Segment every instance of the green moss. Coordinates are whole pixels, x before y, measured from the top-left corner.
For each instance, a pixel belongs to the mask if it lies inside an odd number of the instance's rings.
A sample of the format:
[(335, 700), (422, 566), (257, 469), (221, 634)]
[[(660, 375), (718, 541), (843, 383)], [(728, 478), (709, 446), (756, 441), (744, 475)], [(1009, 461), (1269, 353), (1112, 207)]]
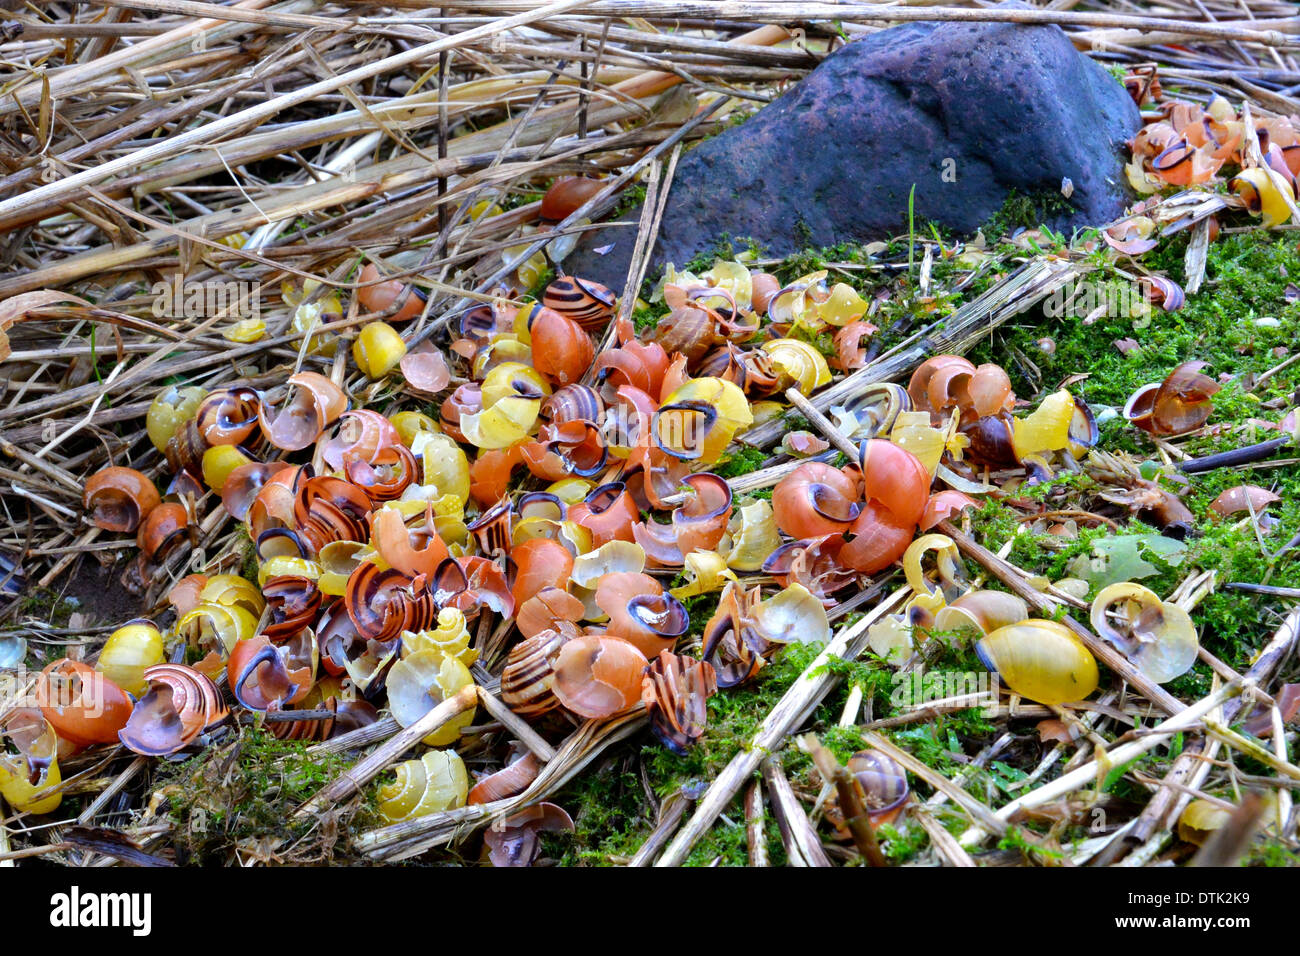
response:
[(711, 470), (716, 474), (727, 479), (750, 473), (759, 469), (767, 458), (768, 454), (765, 450), (756, 448), (742, 447), (728, 455)]
[(260, 729), (245, 726), (230, 744), (209, 748), (182, 763), (160, 765), (156, 788), (167, 797), (178, 848), (191, 865), (227, 865), (235, 853), (249, 854), (261, 846), (285, 862), (312, 862), (321, 858), (344, 863), (349, 857), (350, 822), (357, 832), (376, 823), (372, 816), (373, 790), (338, 809), (339, 815), (329, 826), (316, 818), (297, 820), (294, 811), (355, 761), (350, 755), (309, 755), (306, 743), (280, 741)]
[(1058, 191), (1044, 191), (1021, 195), (1013, 188), (1002, 206), (981, 229), (991, 239), (1012, 234), (1019, 228), (1029, 229), (1039, 227), (1048, 220), (1074, 212), (1074, 206)]

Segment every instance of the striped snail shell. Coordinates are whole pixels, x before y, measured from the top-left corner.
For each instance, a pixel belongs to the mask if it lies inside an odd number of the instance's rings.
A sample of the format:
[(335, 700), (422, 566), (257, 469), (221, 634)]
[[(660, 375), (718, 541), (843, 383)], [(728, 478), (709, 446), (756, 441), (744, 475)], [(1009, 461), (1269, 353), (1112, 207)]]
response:
[(873, 824), (889, 823), (899, 815), (910, 794), (910, 790), (905, 771), (891, 758), (879, 751), (870, 749), (857, 752), (849, 760), (847, 766), (861, 787), (864, 799), (864, 805)]
[(500, 678), (501, 697), (513, 712), (525, 718), (534, 718), (558, 707), (559, 702), (554, 693), (554, 658), (568, 638), (555, 630), (545, 630), (516, 645), (509, 654)]
[(587, 331), (597, 330), (606, 325), (614, 314), (617, 298), (612, 290), (597, 282), (570, 276), (560, 276), (547, 286), (543, 294), (542, 304), (576, 322)]
[(554, 393), (544, 399), (538, 416), (547, 423), (556, 425), (575, 420), (601, 422), (606, 403), (592, 387), (576, 384), (570, 384), (557, 389)]

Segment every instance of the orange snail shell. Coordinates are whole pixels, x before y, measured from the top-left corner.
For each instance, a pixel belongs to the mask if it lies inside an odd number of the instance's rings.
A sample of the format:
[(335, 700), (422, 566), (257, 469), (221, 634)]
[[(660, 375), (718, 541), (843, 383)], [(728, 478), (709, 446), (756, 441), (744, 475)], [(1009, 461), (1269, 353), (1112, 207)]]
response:
[(118, 732), (126, 725), (133, 708), (131, 698), (109, 679), (85, 663), (65, 658), (47, 665), (40, 674), (35, 689), (36, 703), (59, 737), (79, 747), (118, 742)]
[(134, 533), (142, 522), (162, 501), (154, 483), (141, 472), (126, 467), (110, 466), (99, 471), (86, 482), (83, 494), (83, 505), (91, 514), (92, 523), (104, 531)]
[(582, 635), (564, 643), (555, 658), (552, 690), (562, 705), (574, 713), (590, 719), (612, 716), (633, 707), (640, 698), (641, 678), (648, 662), (644, 654), (632, 644), (617, 638), (594, 635)]

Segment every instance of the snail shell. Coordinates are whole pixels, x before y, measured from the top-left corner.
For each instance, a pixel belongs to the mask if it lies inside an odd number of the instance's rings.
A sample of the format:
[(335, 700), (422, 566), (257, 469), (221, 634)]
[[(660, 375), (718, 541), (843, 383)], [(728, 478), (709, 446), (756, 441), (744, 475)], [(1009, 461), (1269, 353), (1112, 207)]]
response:
[(976, 652), (984, 666), (996, 674), (1019, 696), (1045, 704), (1055, 705), (1082, 700), (1096, 690), (1099, 680), (1097, 664), (1092, 654), (1066, 626), (1049, 620), (1029, 620), (1000, 628), (975, 643)]
[(468, 793), (468, 774), (462, 760), (453, 750), (433, 750), (416, 759), (403, 762), (394, 768), (396, 776), (394, 782), (381, 787), (378, 792), (378, 813), (387, 823), (395, 823), (464, 806)]
[(566, 218), (578, 209), (607, 185), (606, 181), (575, 176), (558, 178), (543, 194), (540, 209), (540, 218), (552, 222), (558, 222)]
[(586, 331), (598, 330), (607, 324), (612, 317), (617, 303), (617, 298), (612, 290), (597, 282), (570, 276), (561, 276), (548, 285), (543, 294), (542, 305), (578, 323)]
[(559, 632), (549, 629), (523, 641), (511, 649), (501, 676), (500, 686), (502, 698), (513, 712), (531, 720), (558, 707), (560, 703), (553, 692), (554, 676), (553, 659), (568, 638)]
[(126, 725), (119, 734), (122, 743), (133, 752), (145, 756), (167, 756), (194, 744), (200, 736), (226, 719), (228, 712), (217, 687), (209, 678), (190, 667), (178, 664), (163, 664), (145, 669), (144, 676), (150, 689), (137, 703)]
[(56, 809), (63, 799), (60, 790), (37, 800), (37, 794), (59, 784), (62, 780), (57, 759), (58, 739), (53, 728), (37, 707), (14, 707), (0, 718), (0, 793), (16, 811), (23, 813), (46, 814)]
[(589, 386), (572, 384), (561, 387), (543, 400), (539, 413), (539, 418), (546, 423), (557, 425), (574, 420), (600, 422), (605, 412), (605, 403), (598, 393)]
[(705, 310), (687, 305), (673, 310), (659, 321), (653, 333), (653, 342), (659, 345), (669, 355), (675, 352), (681, 353), (692, 366), (701, 361), (709, 350), (724, 340), (718, 330), (716, 318)]
[(160, 562), (187, 537), (189, 522), (189, 514), (185, 506), (177, 502), (166, 502), (153, 509), (141, 525), (137, 534), (137, 543), (146, 559), (156, 563)]
[(35, 689), (35, 699), (42, 712), (61, 738), (80, 747), (101, 743), (115, 743), (133, 708), (130, 698), (111, 681), (85, 663), (65, 658), (47, 665), (41, 673)]
[(83, 493), (83, 505), (91, 514), (91, 523), (105, 531), (134, 533), (145, 518), (161, 503), (161, 498), (153, 482), (140, 472), (126, 467), (110, 466), (99, 471), (87, 481)]
[(634, 645), (618, 638), (584, 634), (565, 643), (555, 657), (552, 690), (562, 705), (574, 713), (590, 719), (608, 717), (631, 708), (640, 698), (641, 678), (648, 662), (644, 654)]
[(682, 755), (703, 735), (707, 721), (707, 699), (717, 691), (716, 675), (711, 664), (665, 651), (652, 661), (642, 678), (641, 695), (650, 717), (652, 730), (661, 742), (674, 753)]
[(895, 761), (880, 751), (869, 749), (855, 753), (846, 765), (861, 787), (865, 807), (874, 826), (889, 823), (896, 819), (901, 812), (910, 794), (910, 789), (904, 769)]

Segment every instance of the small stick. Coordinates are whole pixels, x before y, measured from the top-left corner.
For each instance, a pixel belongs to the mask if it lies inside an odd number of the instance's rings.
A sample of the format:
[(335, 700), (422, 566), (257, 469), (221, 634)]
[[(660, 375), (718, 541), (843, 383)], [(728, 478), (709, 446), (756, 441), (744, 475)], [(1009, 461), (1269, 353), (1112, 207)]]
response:
[(780, 765), (771, 757), (763, 762), (762, 773), (772, 799), (772, 807), (787, 853), (789, 865), (797, 867), (831, 867), (830, 862), (821, 846), (820, 840), (808, 819)]
[(897, 590), (851, 626), (844, 629), (832, 640), (795, 681), (759, 727), (747, 748), (742, 749), (720, 773), (696, 805), (695, 811), (655, 865), (660, 866), (676, 866), (682, 864), (695, 842), (699, 840), (758, 768), (765, 754), (775, 750), (788, 733), (802, 721), (839, 680), (824, 670), (831, 656), (857, 657), (865, 646), (867, 630), (880, 618), (895, 611), (899, 604), (912, 593), (910, 586)]
[(859, 451), (849, 439), (843, 435), (825, 415), (820, 411), (794, 386), (784, 392), (787, 398), (832, 445), (847, 456), (851, 462), (858, 462)]
[(886, 867), (888, 863), (879, 847), (856, 781), (852, 775), (814, 735), (806, 734), (800, 741), (800, 746), (809, 753), (824, 781), (833, 784), (836, 790), (840, 809), (855, 845), (865, 860), (873, 867)]
[(1236, 466), (1258, 462), (1269, 457), (1274, 453), (1291, 444), (1292, 439), (1289, 435), (1199, 458), (1191, 458), (1179, 463), (1178, 469), (1185, 474), (1198, 474), (1221, 468)]
[(654, 857), (671, 837), (690, 804), (690, 800), (678, 791), (666, 800), (661, 808), (656, 827), (629, 862), (628, 867), (645, 867), (650, 865)]
[(556, 756), (556, 750), (503, 703), (483, 687), (478, 687), (478, 698), (483, 707), (543, 762), (548, 762)]
[(926, 806), (918, 804), (911, 807), (910, 813), (930, 837), (932, 847), (948, 866), (969, 868), (978, 866), (972, 857), (943, 826)]
[[(1161, 744), (1169, 737), (1196, 724), (1207, 714), (1254, 683), (1249, 681), (1243, 684), (1229, 684), (1157, 725), (1141, 737), (1112, 749), (1106, 756), (1106, 766), (1119, 767)], [(1005, 821), (1020, 810), (1042, 805), (1086, 785), (1097, 778), (1099, 762), (1095, 760), (1081, 766), (1001, 807), (994, 815), (1000, 821)], [(974, 845), (984, 838), (986, 830), (976, 827), (963, 834), (959, 841), (964, 846)]]
[(752, 867), (765, 867), (769, 866), (765, 828), (765, 812), (761, 780), (755, 779), (747, 790), (745, 798), (745, 808), (749, 862)]
[(986, 828), (1001, 835), (1005, 834), (1010, 828), (1006, 820), (993, 813), (985, 804), (947, 778), (933, 770), (906, 751), (898, 747), (881, 734), (872, 732), (863, 735), (864, 742), (885, 754), (936, 789), (944, 793), (957, 804), (974, 820)]
[(477, 690), (474, 685), (463, 689), (431, 710), (415, 723), (399, 732), (372, 754), (344, 772), (296, 811), (294, 817), (298, 819), (319, 812), (327, 806), (348, 798), (357, 793), (371, 780), (426, 737), (462, 713), (473, 708), (477, 699)]
[(149, 764), (148, 757), (138, 756), (95, 798), (77, 818), (77, 825), (88, 825), (110, 800), (120, 792), (132, 778)]

